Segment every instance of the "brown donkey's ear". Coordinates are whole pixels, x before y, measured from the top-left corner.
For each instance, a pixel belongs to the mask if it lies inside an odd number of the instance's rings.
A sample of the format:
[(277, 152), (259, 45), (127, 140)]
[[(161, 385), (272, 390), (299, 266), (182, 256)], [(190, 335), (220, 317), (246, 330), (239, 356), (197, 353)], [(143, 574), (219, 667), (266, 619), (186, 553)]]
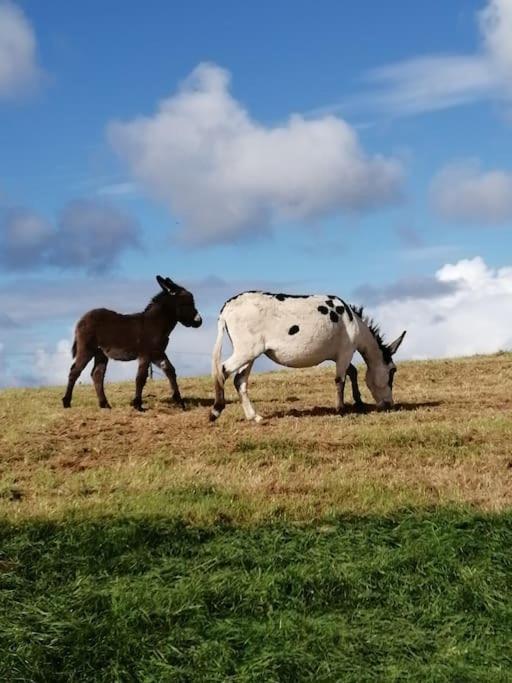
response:
[(164, 280), (167, 288), (170, 292), (174, 293), (180, 290), (182, 288), (174, 282), (168, 277), (167, 276)]
[(168, 291), (168, 287), (164, 278), (157, 274), (156, 279), (162, 290), (166, 292)]

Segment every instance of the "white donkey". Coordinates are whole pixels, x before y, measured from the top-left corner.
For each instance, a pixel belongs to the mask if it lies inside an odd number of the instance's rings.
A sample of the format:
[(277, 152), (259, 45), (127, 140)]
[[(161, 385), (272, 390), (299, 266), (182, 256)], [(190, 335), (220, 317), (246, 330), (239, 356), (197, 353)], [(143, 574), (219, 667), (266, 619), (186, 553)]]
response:
[[(252, 291), (242, 293), (228, 300), (221, 310), (218, 322), (218, 334), (213, 352), (212, 368), (215, 390), (215, 402), (210, 414), (210, 421), (216, 420), (225, 407), (224, 384), (229, 375), (235, 373), (234, 381), (247, 420), (262, 421), (250, 401), (247, 391), (248, 378), (255, 359), (264, 354), (277, 363), (290, 367), (311, 367), (329, 359), (336, 363), (337, 408), (339, 415), (344, 413), (344, 393), (346, 373), (351, 377), (355, 401), (360, 402), (355, 368), (350, 363), (355, 350), (359, 351), (367, 364), (366, 383), (378, 406), (385, 409), (393, 406), (392, 389), (396, 368), (392, 358), (404, 338), (405, 330), (393, 343), (385, 344), (376, 325), (363, 314), (363, 309), (349, 306), (341, 299), (333, 295), (291, 295)], [(233, 345), (233, 354), (221, 364), (222, 341), (226, 330)]]

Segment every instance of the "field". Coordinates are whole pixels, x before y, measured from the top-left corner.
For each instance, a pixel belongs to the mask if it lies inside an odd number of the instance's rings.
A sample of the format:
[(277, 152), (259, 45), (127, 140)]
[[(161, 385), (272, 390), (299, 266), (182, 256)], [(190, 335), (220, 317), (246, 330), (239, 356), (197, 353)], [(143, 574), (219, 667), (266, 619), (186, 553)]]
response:
[(92, 386), (77, 386), (72, 410), (60, 408), (61, 389), (6, 390), (0, 396), (0, 681), (512, 681), (512, 354), (441, 361), (400, 363), (395, 384), (396, 411), (335, 416), (333, 370), (321, 369), (253, 375), (250, 395), (266, 420), (260, 425), (245, 422), (233, 388), (226, 411), (215, 425), (207, 421), (212, 385), (207, 377), (179, 381), (190, 408), (184, 413), (168, 401), (168, 387), (163, 380), (147, 383), (145, 413), (135, 413), (128, 405), (133, 389), (132, 383), (106, 386), (113, 411), (99, 411)]

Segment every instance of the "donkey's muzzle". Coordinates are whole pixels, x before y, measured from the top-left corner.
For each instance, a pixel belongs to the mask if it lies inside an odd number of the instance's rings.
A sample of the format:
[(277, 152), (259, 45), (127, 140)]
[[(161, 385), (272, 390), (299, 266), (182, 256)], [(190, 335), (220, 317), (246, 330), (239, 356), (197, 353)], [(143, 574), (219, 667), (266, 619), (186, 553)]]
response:
[(392, 401), (383, 401), (378, 404), (378, 409), (382, 411), (388, 411), (393, 409), (394, 407), (394, 402)]
[(195, 316), (195, 317), (191, 323), (191, 326), (194, 328), (199, 328), (202, 324), (202, 319), (200, 315), (199, 314)]

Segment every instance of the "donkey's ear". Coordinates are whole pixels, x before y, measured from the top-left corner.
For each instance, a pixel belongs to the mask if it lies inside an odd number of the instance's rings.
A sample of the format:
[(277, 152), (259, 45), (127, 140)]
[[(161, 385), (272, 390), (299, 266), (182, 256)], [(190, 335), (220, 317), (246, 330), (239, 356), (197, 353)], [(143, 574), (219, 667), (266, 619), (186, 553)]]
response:
[(401, 344), (405, 336), (406, 332), (405, 330), (398, 338), (389, 344), (388, 345), (389, 350), (392, 356), (393, 355), (397, 352), (397, 351)]
[(162, 276), (158, 275), (157, 274), (156, 279), (162, 290), (166, 292), (168, 291), (168, 287), (166, 283), (166, 281)]
[(179, 285), (178, 285), (168, 277), (166, 277), (165, 280), (165, 284), (167, 288), (170, 292), (176, 292), (180, 289)]

